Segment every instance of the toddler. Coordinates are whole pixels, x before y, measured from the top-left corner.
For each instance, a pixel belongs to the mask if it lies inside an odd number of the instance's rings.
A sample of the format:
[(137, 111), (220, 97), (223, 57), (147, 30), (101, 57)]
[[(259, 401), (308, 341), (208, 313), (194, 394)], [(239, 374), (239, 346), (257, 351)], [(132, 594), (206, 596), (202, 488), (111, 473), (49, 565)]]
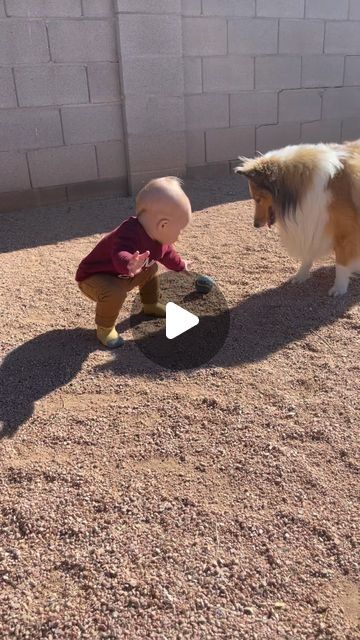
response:
[(173, 245), (178, 239), (182, 230), (190, 223), (192, 214), (190, 202), (181, 187), (181, 181), (174, 177), (165, 177), (152, 180), (140, 190), (136, 198), (136, 216), (131, 216), (118, 227), (104, 237), (81, 262), (76, 273), (76, 280), (81, 291), (90, 299), (96, 302), (95, 320), (98, 340), (106, 347), (115, 348), (124, 343), (115, 326), (118, 315), (128, 292), (138, 286), (144, 314), (161, 317), (165, 316), (165, 307), (160, 301), (159, 283), (157, 275), (158, 263), (173, 271), (186, 271), (186, 263), (176, 251)]

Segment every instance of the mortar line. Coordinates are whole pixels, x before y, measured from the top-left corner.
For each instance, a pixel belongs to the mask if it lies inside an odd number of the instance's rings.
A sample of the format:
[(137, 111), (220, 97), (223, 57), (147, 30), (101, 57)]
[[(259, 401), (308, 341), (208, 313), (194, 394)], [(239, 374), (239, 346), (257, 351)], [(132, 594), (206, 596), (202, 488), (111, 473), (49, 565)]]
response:
[(62, 135), (63, 141), (63, 145), (66, 146), (64, 131), (63, 121), (62, 114), (62, 107), (59, 107), (59, 114), (61, 126)]
[(30, 185), (31, 189), (35, 189), (34, 188), (31, 175), (30, 166), (28, 155), (28, 153), (26, 150), (25, 155), (28, 172)]
[(15, 68), (13, 67), (11, 67), (11, 70), (13, 79), (15, 94), (16, 98), (17, 106), (20, 107), (20, 105), (18, 93), (16, 82), (15, 73)]

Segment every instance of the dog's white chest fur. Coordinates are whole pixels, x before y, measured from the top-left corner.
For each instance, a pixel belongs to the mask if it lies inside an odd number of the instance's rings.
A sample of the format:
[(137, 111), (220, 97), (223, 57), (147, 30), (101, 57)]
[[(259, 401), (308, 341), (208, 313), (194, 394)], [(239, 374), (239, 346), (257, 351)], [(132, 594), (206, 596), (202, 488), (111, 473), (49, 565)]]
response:
[(289, 254), (293, 257), (302, 261), (314, 261), (329, 254), (332, 249), (332, 240), (326, 229), (329, 220), (328, 205), (330, 198), (330, 193), (324, 191), (321, 193), (311, 193), (306, 197), (301, 205), (297, 207), (295, 214), (280, 220), (278, 226), (281, 239)]
[(319, 145), (322, 151), (322, 156), (319, 160), (319, 165), (310, 187), (301, 200), (293, 214), (289, 213), (284, 219), (279, 215), (278, 224), (281, 239), (285, 247), (291, 256), (302, 261), (311, 262), (327, 255), (332, 251), (332, 240), (327, 228), (329, 220), (329, 205), (332, 196), (328, 188), (329, 179), (334, 176), (338, 169), (342, 166), (340, 161), (339, 154), (333, 150)]

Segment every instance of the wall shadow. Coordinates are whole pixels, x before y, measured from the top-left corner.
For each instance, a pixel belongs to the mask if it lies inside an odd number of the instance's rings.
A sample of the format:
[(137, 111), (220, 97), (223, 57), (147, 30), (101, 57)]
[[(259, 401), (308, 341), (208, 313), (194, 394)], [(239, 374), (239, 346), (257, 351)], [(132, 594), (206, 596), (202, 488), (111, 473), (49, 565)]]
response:
[[(0, 238), (0, 252), (4, 253), (34, 247), (54, 244), (77, 238), (106, 233), (117, 226), (130, 215), (134, 215), (134, 198), (128, 197), (120, 197), (68, 204), (64, 204), (0, 214), (1, 233)], [(194, 211), (200, 211), (206, 208), (229, 202), (238, 201), (249, 198), (246, 181), (243, 177), (234, 175), (227, 178), (212, 180), (185, 180), (184, 189), (190, 198)]]
[(0, 252), (10, 252), (28, 248), (54, 244), (78, 238), (106, 232), (114, 228), (132, 213), (130, 197), (103, 200), (44, 207), (36, 209), (0, 214), (1, 233), (0, 238)]

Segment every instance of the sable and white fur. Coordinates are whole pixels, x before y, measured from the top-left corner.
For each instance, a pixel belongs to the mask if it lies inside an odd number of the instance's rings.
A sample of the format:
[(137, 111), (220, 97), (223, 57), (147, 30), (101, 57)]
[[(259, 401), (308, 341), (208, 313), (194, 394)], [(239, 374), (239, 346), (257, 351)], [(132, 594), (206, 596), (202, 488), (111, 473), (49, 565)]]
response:
[(281, 239), (290, 256), (301, 261), (300, 269), (292, 280), (302, 282), (308, 278), (313, 262), (335, 251), (336, 263), (336, 275), (335, 282), (328, 294), (337, 296), (346, 293), (351, 274), (360, 270), (360, 140), (343, 144), (308, 144), (289, 146), (279, 150), (271, 151), (254, 159), (240, 158), (242, 165), (235, 168), (235, 172), (245, 175), (248, 179), (250, 192), (255, 201), (255, 212), (254, 223), (256, 227), (277, 223)]

